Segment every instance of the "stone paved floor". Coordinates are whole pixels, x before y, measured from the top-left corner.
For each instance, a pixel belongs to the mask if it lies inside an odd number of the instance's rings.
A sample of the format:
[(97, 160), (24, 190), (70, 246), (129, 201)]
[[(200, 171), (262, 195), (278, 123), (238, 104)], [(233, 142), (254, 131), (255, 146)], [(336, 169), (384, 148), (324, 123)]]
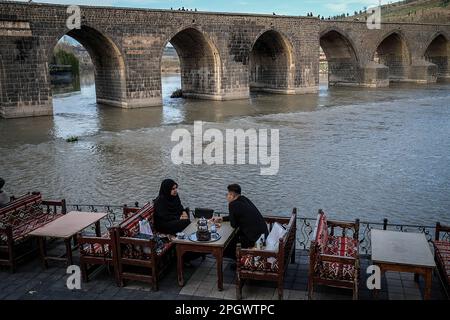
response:
[[(119, 288), (115, 284), (112, 272), (105, 269), (100, 272), (88, 283), (82, 283), (82, 289), (72, 291), (66, 288), (67, 275), (65, 267), (58, 263), (50, 263), (50, 269), (43, 270), (37, 258), (19, 266), (18, 271), (14, 274), (10, 274), (7, 269), (0, 269), (0, 299), (85, 299), (89, 300), (98, 299), (156, 299), (173, 300), (184, 299), (188, 300), (217, 299), (235, 299), (235, 274), (230, 267), (230, 261), (224, 260), (224, 290), (221, 292), (217, 290), (215, 259), (208, 255), (204, 261), (200, 259), (193, 261), (194, 267), (185, 269), (185, 285), (182, 289), (177, 285), (176, 266), (174, 262), (160, 281), (160, 288), (158, 292), (153, 292), (148, 284), (136, 282), (128, 282), (125, 287)], [(399, 300), (422, 300), (423, 286), (423, 279), (415, 283), (412, 274), (393, 272), (388, 272), (382, 279), (382, 289), (379, 295), (379, 299)], [(308, 253), (304, 251), (297, 251), (297, 262), (289, 266), (285, 279), (285, 285), (284, 298), (290, 300), (303, 300), (307, 298)], [(243, 288), (243, 300), (262, 300), (277, 299), (276, 290), (274, 283), (260, 282), (248, 282)], [(340, 289), (318, 286), (315, 291), (314, 299), (329, 299), (348, 300), (352, 298), (350, 290)], [(432, 299), (442, 299), (446, 297), (436, 273), (433, 278)], [(359, 299), (373, 299), (373, 294), (365, 287), (366, 275), (362, 272)], [(369, 259), (361, 258), (362, 270), (366, 270), (369, 263)]]

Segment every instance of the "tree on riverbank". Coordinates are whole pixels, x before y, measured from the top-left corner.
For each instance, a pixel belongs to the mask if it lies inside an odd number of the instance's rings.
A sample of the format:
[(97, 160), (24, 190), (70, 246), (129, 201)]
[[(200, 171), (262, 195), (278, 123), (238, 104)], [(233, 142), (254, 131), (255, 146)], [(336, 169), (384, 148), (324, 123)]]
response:
[(76, 56), (72, 53), (61, 49), (56, 49), (52, 58), (51, 64), (56, 65), (69, 65), (71, 66), (71, 70), (74, 75), (78, 75), (79, 73), (79, 61)]
[[(450, 19), (450, 0), (404, 0), (402, 1), (390, 2), (390, 3), (382, 5), (382, 18), (384, 23), (391, 22), (434, 23), (446, 24)], [(355, 14), (351, 16), (339, 15), (331, 18), (335, 19), (354, 20), (365, 21), (370, 14), (364, 7), (364, 11), (359, 13), (355, 11)]]

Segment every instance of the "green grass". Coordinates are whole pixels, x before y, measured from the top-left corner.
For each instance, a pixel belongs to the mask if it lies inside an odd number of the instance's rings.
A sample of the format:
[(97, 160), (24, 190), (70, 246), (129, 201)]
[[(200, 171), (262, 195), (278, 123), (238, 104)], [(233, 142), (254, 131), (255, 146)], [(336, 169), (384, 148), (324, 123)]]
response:
[[(382, 16), (389, 22), (401, 21), (416, 22), (450, 23), (448, 17), (450, 14), (450, 0), (413, 0), (411, 1), (402, 1), (382, 6)], [(351, 20), (356, 18), (363, 19), (368, 15), (363, 13), (345, 18)]]
[(76, 136), (71, 136), (65, 140), (67, 141), (65, 142), (71, 143), (78, 142), (79, 138)]

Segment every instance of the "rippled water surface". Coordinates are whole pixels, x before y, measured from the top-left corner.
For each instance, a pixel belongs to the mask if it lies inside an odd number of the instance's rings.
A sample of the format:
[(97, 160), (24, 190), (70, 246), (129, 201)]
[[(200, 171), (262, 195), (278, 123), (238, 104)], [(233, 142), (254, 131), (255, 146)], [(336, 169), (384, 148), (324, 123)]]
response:
[[(237, 182), (262, 211), (277, 214), (286, 214), (295, 206), (299, 208), (300, 215), (314, 217), (319, 207), (329, 211), (331, 216), (342, 219), (357, 218), (379, 222), (386, 216), (391, 222), (433, 224), (439, 220), (450, 224), (450, 84), (420, 85), (395, 85), (386, 89), (335, 88), (329, 89), (323, 86), (318, 94), (291, 96), (257, 94), (249, 100), (222, 102), (170, 99), (169, 95), (179, 84), (178, 75), (164, 77), (164, 107), (128, 110), (96, 105), (94, 84), (88, 82), (83, 84), (81, 92), (56, 96), (54, 100), (54, 117), (0, 120), (0, 174), (7, 182), (5, 189), (8, 193), (20, 194), (32, 190), (41, 190), (46, 197), (65, 198), (71, 203), (118, 204), (149, 201), (155, 197), (162, 179), (171, 176), (180, 183), (180, 193), (184, 205), (192, 207), (200, 206), (226, 210), (225, 194), (227, 184)], [(192, 130), (194, 120), (208, 121), (208, 126), (220, 129), (233, 128), (271, 128), (280, 130), (280, 170), (277, 176), (259, 176), (260, 167), (251, 165), (239, 166), (175, 166), (169, 158), (173, 144), (170, 140), (171, 132), (178, 127)], [(69, 144), (64, 140), (70, 136), (79, 136), (79, 142)]]

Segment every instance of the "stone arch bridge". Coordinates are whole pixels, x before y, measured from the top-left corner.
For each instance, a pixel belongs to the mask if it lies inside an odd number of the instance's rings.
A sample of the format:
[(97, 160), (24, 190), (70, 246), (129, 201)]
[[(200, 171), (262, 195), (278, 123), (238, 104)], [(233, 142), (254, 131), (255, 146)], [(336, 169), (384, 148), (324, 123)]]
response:
[(391, 23), (383, 24), (381, 30), (369, 30), (364, 22), (327, 21), (306, 17), (217, 13), (81, 6), (81, 29), (68, 29), (66, 21), (70, 15), (64, 5), (25, 3), (0, 1), (0, 115), (5, 118), (45, 115), (51, 115), (53, 111), (49, 72), (49, 62), (55, 45), (62, 36), (69, 35), (81, 43), (89, 52), (95, 68), (96, 95), (98, 103), (125, 108), (161, 106), (161, 58), (168, 41), (174, 46), (180, 58), (183, 90), (185, 97), (220, 100), (247, 99), (251, 89), (283, 94), (300, 94), (317, 92), (319, 83), (319, 47), (323, 48), (329, 63), (329, 82), (333, 85), (354, 85), (372, 87), (388, 86), (391, 81), (435, 82), (439, 78), (450, 78), (449, 56), (450, 52), (450, 25)]

